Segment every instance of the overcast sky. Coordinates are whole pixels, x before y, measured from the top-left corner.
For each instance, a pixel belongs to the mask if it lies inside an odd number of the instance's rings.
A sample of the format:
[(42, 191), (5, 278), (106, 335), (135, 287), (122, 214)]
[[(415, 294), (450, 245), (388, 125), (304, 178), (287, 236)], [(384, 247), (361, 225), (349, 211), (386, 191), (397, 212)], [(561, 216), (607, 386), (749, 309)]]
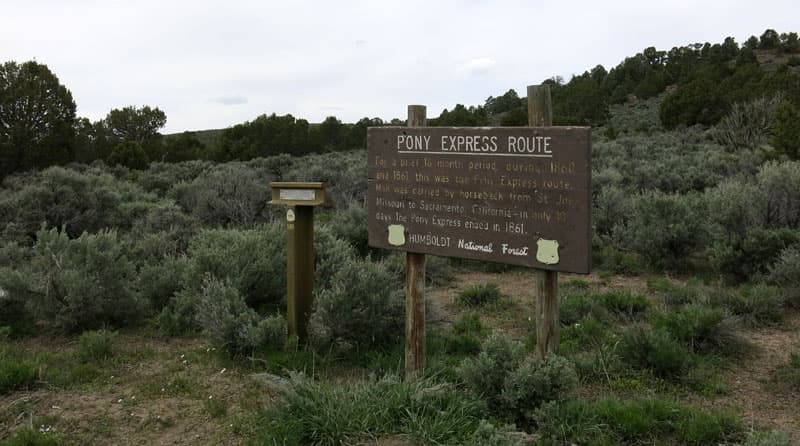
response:
[(674, 46), (706, 41), (717, 43), (732, 35), (740, 45), (751, 35), (760, 36), (765, 29), (800, 32), (800, 10), (797, 0), (727, 1), (680, 0), (656, 1), (490, 1), (476, 0), (454, 1), (284, 1), (58, 0), (3, 0), (0, 6), (0, 62), (33, 60), (47, 65), (72, 92), (80, 116), (101, 120), (112, 108), (147, 105), (160, 107), (169, 117), (164, 133), (227, 127), (266, 113), (287, 114), (317, 122), (332, 114), (349, 123), (364, 117), (405, 118), (407, 104), (427, 104), (429, 118), (458, 103), (477, 105), (512, 88), (524, 96), (526, 86), (560, 74), (566, 79), (602, 63), (607, 69), (649, 46), (667, 50)]

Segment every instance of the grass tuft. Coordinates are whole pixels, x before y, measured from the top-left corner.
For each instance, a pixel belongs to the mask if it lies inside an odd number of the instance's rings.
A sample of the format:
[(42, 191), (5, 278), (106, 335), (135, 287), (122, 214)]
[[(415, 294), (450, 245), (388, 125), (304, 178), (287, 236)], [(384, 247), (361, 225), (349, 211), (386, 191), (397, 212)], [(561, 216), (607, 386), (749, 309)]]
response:
[(464, 306), (473, 307), (491, 305), (499, 303), (502, 296), (499, 286), (495, 283), (487, 283), (469, 286), (460, 292), (457, 298), (457, 303)]
[(730, 315), (723, 308), (713, 308), (700, 305), (690, 305), (655, 316), (654, 327), (666, 330), (671, 336), (685, 345), (692, 351), (698, 353), (720, 353), (729, 354), (741, 351), (745, 344), (744, 340), (738, 333), (739, 318)]
[(743, 436), (743, 427), (733, 415), (720, 412), (707, 412), (669, 401), (657, 399), (625, 402), (614, 399), (604, 399), (596, 402), (571, 401), (544, 405), (535, 414), (543, 444), (584, 444), (605, 445), (630, 444), (669, 444), (692, 445), (727, 444), (740, 440)]
[(610, 321), (610, 316), (608, 310), (595, 298), (581, 290), (574, 291), (568, 288), (559, 292), (559, 314), (560, 322), (564, 325), (572, 325), (585, 319), (590, 318), (603, 322)]
[(438, 383), (429, 378), (425, 379), (401, 381), (393, 376), (363, 382), (338, 384), (314, 381), (302, 375), (295, 374), (290, 378), (291, 385), (282, 393), (280, 405), (265, 414), (265, 426), (258, 440), (259, 444), (305, 445), (330, 445), (351, 444), (361, 439), (402, 433), (422, 444), (465, 444), (477, 429), (485, 411), (485, 407), (480, 401), (454, 389), (451, 385)]
[(771, 382), (779, 388), (783, 390), (788, 389), (792, 391), (800, 391), (800, 353), (791, 353), (789, 357), (789, 362), (779, 367), (772, 373)]
[(650, 306), (650, 301), (644, 296), (633, 293), (627, 290), (614, 290), (594, 295), (593, 298), (597, 300), (610, 311), (624, 317), (631, 318), (636, 318), (645, 312)]
[(651, 370), (657, 377), (675, 379), (680, 377), (688, 368), (692, 361), (692, 358), (689, 351), (665, 330), (649, 330), (642, 327), (635, 327), (626, 333), (623, 337), (620, 344), (620, 355), (624, 361), (636, 367)]
[(669, 306), (679, 306), (696, 303), (700, 302), (700, 294), (697, 288), (687, 285), (680, 285), (673, 283), (670, 279), (663, 277), (649, 277), (647, 281), (648, 290), (654, 292), (658, 295), (662, 302)]
[(3, 446), (59, 446), (63, 443), (59, 435), (51, 433), (45, 433), (29, 428), (24, 428), (19, 430), (11, 437), (0, 444)]
[(724, 307), (740, 319), (745, 326), (754, 327), (775, 325), (782, 321), (785, 313), (783, 294), (779, 288), (757, 285), (744, 285), (738, 289), (728, 288), (719, 288), (711, 292), (710, 303), (714, 305)]
[(118, 333), (105, 330), (98, 330), (96, 331), (86, 331), (81, 334), (79, 340), (78, 356), (85, 361), (95, 360), (96, 361), (106, 359), (113, 356), (113, 348), (114, 340)]
[(38, 375), (38, 365), (32, 362), (25, 360), (19, 360), (0, 356), (0, 395), (9, 393), (16, 390), (25, 389), (33, 387), (36, 383)]

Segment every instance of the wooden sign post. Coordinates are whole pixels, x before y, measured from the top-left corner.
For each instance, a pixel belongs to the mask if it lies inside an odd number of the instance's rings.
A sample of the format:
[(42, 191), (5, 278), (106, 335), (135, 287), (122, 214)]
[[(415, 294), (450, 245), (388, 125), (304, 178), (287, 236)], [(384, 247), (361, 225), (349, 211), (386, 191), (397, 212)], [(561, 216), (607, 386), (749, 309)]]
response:
[[(559, 344), (559, 329), (560, 325), (558, 301), (558, 273), (554, 271), (534, 269), (535, 285), (534, 291), (536, 302), (536, 342), (535, 357), (542, 360), (549, 353), (557, 353)], [(527, 87), (528, 127), (552, 127), (552, 105), (549, 85), (533, 85)]]
[[(409, 378), (422, 374), (425, 368), (426, 348), (425, 305), (424, 301), (425, 279), (425, 254), (408, 251), (407, 255), (406, 290), (406, 317), (405, 328), (406, 332), (405, 349), (405, 376)], [(422, 105), (408, 105), (408, 127), (426, 127), (426, 107)]]
[(307, 343), (307, 326), (313, 303), (314, 251), (313, 220), (314, 207), (325, 203), (325, 184), (317, 182), (271, 182), (272, 196), (271, 204), (289, 205), (286, 216), (287, 227), (287, 315), (288, 335), (297, 337), (300, 344)]
[(424, 254), (456, 257), (528, 266), (535, 269), (537, 305), (537, 357), (556, 351), (558, 346), (557, 272), (589, 274), (591, 255), (591, 140), (589, 127), (552, 127), (549, 91), (546, 87), (528, 87), (530, 127), (423, 127), (424, 119), (415, 118), (420, 110), (409, 106), (409, 127), (372, 127), (368, 129), (368, 230), (370, 246), (407, 252), (406, 374), (412, 375), (424, 369)]

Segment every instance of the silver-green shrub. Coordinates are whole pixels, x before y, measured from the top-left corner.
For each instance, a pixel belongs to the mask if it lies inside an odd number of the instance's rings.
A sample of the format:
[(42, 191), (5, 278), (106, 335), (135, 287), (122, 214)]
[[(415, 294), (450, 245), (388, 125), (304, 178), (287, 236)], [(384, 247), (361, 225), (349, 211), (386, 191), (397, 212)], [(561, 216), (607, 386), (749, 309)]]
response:
[(633, 250), (641, 255), (653, 265), (664, 269), (685, 269), (687, 256), (702, 246), (706, 238), (705, 207), (703, 196), (696, 194), (687, 195), (669, 194), (658, 192), (653, 192), (638, 196), (633, 207), (634, 211), (625, 236), (626, 242)]
[(525, 415), (542, 404), (551, 401), (563, 401), (573, 394), (578, 382), (578, 378), (573, 364), (567, 359), (554, 355), (548, 355), (543, 361), (530, 358), (525, 359), (516, 369), (511, 371), (506, 377), (500, 397), (507, 410), (513, 413)]
[(757, 206), (760, 200), (758, 191), (754, 182), (739, 177), (735, 177), (724, 181), (714, 188), (706, 192), (706, 202), (708, 206), (710, 221), (712, 225), (712, 236), (716, 238), (726, 238), (741, 237), (749, 228), (761, 225), (760, 217)]
[(79, 344), (77, 353), (80, 358), (85, 361), (106, 359), (114, 355), (114, 340), (118, 333), (102, 329), (94, 331), (86, 331), (81, 334), (79, 338)]
[(256, 308), (263, 305), (278, 307), (285, 301), (286, 281), (286, 238), (285, 227), (281, 225), (264, 225), (254, 229), (213, 229), (201, 231), (190, 243), (189, 254), (191, 265), (188, 282), (196, 287), (209, 275), (220, 280), (224, 280), (234, 287), (251, 307)]
[(141, 265), (137, 278), (137, 287), (143, 299), (148, 302), (152, 310), (160, 311), (167, 305), (174, 294), (186, 287), (191, 264), (185, 256), (178, 257), (166, 257), (157, 261)]
[(270, 221), (273, 210), (269, 204), (271, 194), (269, 184), (270, 178), (261, 175), (253, 169), (238, 163), (225, 163), (204, 172), (191, 181), (178, 184), (171, 189), (168, 195), (174, 198), (185, 211), (193, 215), (206, 226), (231, 228), (236, 227), (250, 228), (261, 223)]
[(773, 112), (782, 99), (782, 95), (775, 95), (771, 97), (763, 96), (747, 102), (734, 103), (730, 112), (722, 118), (714, 130), (713, 135), (715, 140), (732, 152), (747, 148), (757, 148), (766, 143), (770, 133), (770, 125)]
[[(210, 279), (225, 282), (226, 286), (234, 288), (249, 308), (261, 310), (265, 309), (283, 311), (286, 299), (287, 279), (286, 227), (281, 224), (269, 224), (253, 229), (222, 229), (204, 230), (191, 241), (187, 257), (167, 258), (153, 264), (161, 266), (142, 266), (140, 276), (141, 280), (150, 279), (149, 283), (141, 283), (140, 287), (158, 308), (163, 307), (157, 323), (160, 328), (169, 333), (183, 333), (199, 329), (195, 317), (202, 283)], [(355, 258), (353, 248), (345, 241), (334, 237), (329, 227), (320, 224), (315, 230), (315, 289), (320, 290), (330, 288), (339, 270)]]
[(741, 446), (791, 446), (792, 444), (790, 437), (784, 432), (776, 430), (765, 432), (756, 432), (754, 431), (749, 433), (746, 440)]
[(517, 431), (515, 425), (496, 426), (490, 422), (485, 420), (480, 420), (479, 424), (468, 444), (470, 446), (522, 446), (529, 443), (529, 438), (527, 434)]
[(656, 316), (653, 325), (656, 329), (664, 329), (675, 339), (687, 346), (692, 352), (707, 353), (733, 353), (739, 350), (744, 344), (744, 340), (738, 333), (739, 319), (730, 315), (725, 309), (710, 307), (703, 305), (691, 304)]
[(785, 317), (786, 296), (782, 289), (759, 284), (760, 285), (743, 285), (738, 288), (725, 287), (709, 288), (709, 304), (724, 307), (739, 319), (743, 325), (752, 327), (776, 325)]
[(322, 181), (328, 184), (327, 194), (330, 200), (336, 208), (345, 208), (352, 202), (365, 203), (367, 188), (367, 158), (365, 149), (347, 152), (335, 152), (305, 156), (293, 164), (284, 174), (284, 181)]
[(651, 370), (656, 376), (676, 379), (686, 372), (691, 363), (692, 359), (690, 352), (664, 329), (657, 329), (653, 330), (647, 329), (643, 326), (636, 326), (625, 333), (620, 343), (620, 355), (623, 360), (634, 367)]
[(244, 163), (247, 166), (274, 177), (274, 181), (283, 181), (283, 174), (293, 166), (295, 162), (302, 162), (303, 158), (301, 157), (294, 157), (287, 153), (282, 153), (277, 155), (266, 157), (254, 158)]
[(648, 135), (632, 135), (622, 136), (613, 141), (599, 140), (593, 143), (592, 165), (593, 169), (593, 187), (596, 193), (607, 187), (616, 185), (630, 194), (635, 194), (645, 190), (659, 190), (666, 193), (684, 193), (692, 191), (702, 191), (717, 184), (723, 179), (740, 172), (753, 173), (763, 160), (763, 155), (750, 150), (745, 150), (732, 154), (726, 152), (723, 147), (708, 140), (703, 130), (698, 128), (688, 128), (678, 132), (659, 132)]
[(608, 107), (610, 111), (608, 125), (613, 128), (621, 134), (630, 134), (643, 131), (649, 132), (663, 130), (659, 116), (659, 108), (664, 96), (658, 96), (643, 100), (639, 100), (631, 104), (612, 104)]
[(355, 248), (345, 240), (337, 237), (335, 229), (329, 224), (324, 225), (317, 225), (314, 229), (314, 239), (315, 261), (314, 279), (315, 289), (322, 289), (329, 288), (334, 282), (336, 275), (342, 266), (355, 258)]
[(761, 167), (756, 176), (756, 182), (759, 193), (759, 199), (758, 208), (760, 212), (761, 222), (765, 228), (776, 228), (785, 227), (800, 229), (800, 161), (786, 161), (784, 162), (768, 162)]
[(368, 255), (370, 251), (368, 244), (367, 217), (367, 209), (362, 205), (356, 202), (350, 202), (346, 208), (338, 210), (332, 214), (330, 229), (336, 237), (345, 240), (352, 245), (356, 252), (362, 256)]
[(212, 169), (214, 165), (212, 162), (201, 160), (194, 160), (177, 163), (151, 162), (147, 170), (140, 172), (136, 181), (144, 190), (155, 193), (162, 197), (175, 185), (183, 182), (189, 183), (199, 176)]
[(769, 267), (769, 271), (767, 277), (767, 282), (776, 285), (788, 287), (800, 288), (800, 245), (796, 245), (782, 251), (778, 260)]
[(492, 409), (505, 413), (515, 420), (523, 420), (528, 417), (532, 410), (549, 401), (560, 401), (570, 396), (579, 382), (572, 362), (551, 354), (543, 360), (537, 360), (526, 356), (524, 346), (521, 342), (508, 340), (501, 331), (495, 331), (483, 342), (481, 351), (477, 356), (465, 359), (457, 370), (459, 376), (469, 390), (483, 398)]
[(753, 177), (742, 176), (727, 180), (705, 194), (709, 209), (710, 239), (707, 252), (713, 266), (727, 278), (735, 282), (748, 281), (768, 273), (769, 266), (777, 261), (782, 251), (800, 241), (800, 162), (769, 162), (760, 167)]
[(494, 331), (482, 344), (481, 352), (477, 356), (465, 359), (458, 368), (457, 373), (468, 389), (484, 398), (494, 408), (499, 408), (503, 405), (501, 396), (506, 380), (511, 373), (519, 367), (525, 357), (525, 348), (521, 342), (509, 340), (502, 331)]
[(164, 200), (155, 204), (144, 212), (144, 214), (135, 221), (132, 230), (134, 237), (141, 238), (153, 233), (164, 233), (169, 241), (178, 251), (185, 252), (189, 242), (200, 230), (200, 222), (193, 216), (184, 212), (181, 208), (171, 201)]
[(723, 239), (716, 240), (707, 250), (708, 257), (712, 266), (731, 282), (735, 283), (744, 282), (759, 278), (768, 272), (769, 266), (779, 259), (782, 251), (790, 246), (800, 243), (800, 230), (786, 228), (766, 229), (756, 227), (747, 230), (743, 235), (737, 238)]
[(195, 317), (199, 300), (199, 294), (196, 290), (184, 289), (173, 294), (167, 303), (156, 318), (155, 323), (159, 330), (169, 335), (177, 335), (199, 331), (200, 329)]
[(265, 346), (280, 347), (284, 345), (286, 337), (286, 321), (282, 315), (267, 317), (262, 317), (247, 305), (237, 289), (221, 280), (209, 277), (204, 281), (198, 298), (195, 316), (198, 325), (203, 333), (232, 353), (239, 353)]
[(49, 228), (62, 228), (72, 237), (77, 237), (84, 232), (96, 232), (105, 228), (118, 227), (130, 227), (129, 211), (122, 206), (134, 202), (155, 202), (155, 197), (144, 192), (134, 184), (119, 180), (108, 174), (96, 169), (87, 169), (84, 173), (61, 167), (50, 167), (26, 180), (7, 182), (12, 187), (0, 196), (0, 218), (6, 225), (12, 224), (29, 236), (33, 236), (43, 223)]
[(336, 266), (329, 285), (317, 288), (314, 298), (314, 309), (310, 319), (310, 336), (314, 345), (321, 346), (339, 343), (366, 345), (383, 345), (392, 344), (402, 338), (404, 331), (404, 303), (402, 283), (382, 263), (352, 258)]
[(68, 331), (79, 331), (107, 326), (120, 327), (135, 322), (146, 314), (146, 305), (135, 288), (135, 267), (128, 254), (128, 248), (119, 239), (115, 232), (105, 231), (95, 234), (84, 234), (76, 239), (70, 239), (64, 231), (42, 229), (37, 234), (37, 241), (34, 247), (34, 256), (29, 265), (15, 272), (6, 271), (4, 283), (0, 284), (10, 295), (30, 300), (35, 315), (52, 323), (55, 327)]
[(624, 233), (628, 221), (631, 217), (634, 203), (631, 195), (619, 187), (615, 186), (607, 186), (594, 196), (592, 210), (592, 223), (596, 234), (604, 240), (619, 241)]

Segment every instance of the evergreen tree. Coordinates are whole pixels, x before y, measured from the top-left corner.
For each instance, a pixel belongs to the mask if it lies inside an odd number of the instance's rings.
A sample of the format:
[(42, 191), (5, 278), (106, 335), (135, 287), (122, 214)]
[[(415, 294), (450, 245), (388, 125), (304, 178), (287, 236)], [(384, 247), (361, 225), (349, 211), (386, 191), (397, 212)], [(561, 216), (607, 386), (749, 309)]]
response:
[(45, 65), (32, 61), (21, 64), (11, 61), (0, 65), (0, 177), (17, 171), (69, 162), (73, 159), (76, 105), (69, 90), (61, 84), (58, 79)]
[(133, 169), (137, 169), (139, 170), (148, 168), (149, 159), (144, 149), (138, 142), (132, 141), (122, 141), (115, 146), (108, 158), (108, 163), (112, 165), (121, 165)]
[(780, 153), (785, 155), (791, 159), (796, 160), (800, 159), (800, 113), (795, 105), (788, 101), (784, 100), (774, 110), (770, 143)]
[(121, 109), (112, 109), (105, 118), (105, 123), (113, 136), (122, 141), (132, 141), (143, 144), (148, 140), (157, 136), (159, 131), (166, 123), (167, 118), (165, 113), (159, 109), (146, 106), (139, 108), (133, 106), (129, 106)]

